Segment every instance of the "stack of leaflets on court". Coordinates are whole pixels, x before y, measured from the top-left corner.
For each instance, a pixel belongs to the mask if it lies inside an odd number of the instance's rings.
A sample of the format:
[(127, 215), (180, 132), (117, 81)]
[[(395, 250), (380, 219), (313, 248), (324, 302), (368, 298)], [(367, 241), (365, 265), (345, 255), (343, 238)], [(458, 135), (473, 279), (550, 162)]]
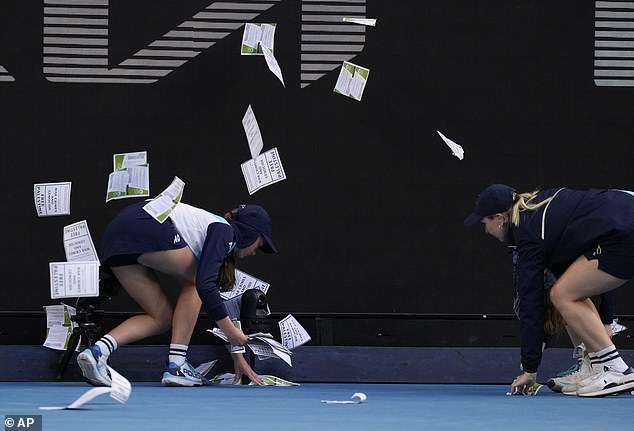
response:
[[(291, 386), (299, 386), (298, 383), (291, 382), (281, 378), (275, 376), (269, 375), (260, 375), (263, 381), (265, 386), (282, 386), (286, 387)], [(227, 385), (234, 384), (235, 374), (231, 373), (223, 373), (225, 374), (220, 374), (209, 380), (210, 383), (220, 385)], [(255, 385), (252, 381), (247, 385)], [(237, 385), (242, 383), (238, 382)]]

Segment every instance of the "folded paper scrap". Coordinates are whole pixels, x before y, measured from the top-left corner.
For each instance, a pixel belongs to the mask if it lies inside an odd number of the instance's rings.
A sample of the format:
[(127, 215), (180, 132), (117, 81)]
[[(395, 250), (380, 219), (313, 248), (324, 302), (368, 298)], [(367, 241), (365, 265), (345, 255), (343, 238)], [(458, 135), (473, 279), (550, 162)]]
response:
[(124, 377), (109, 366), (108, 367), (108, 371), (110, 372), (112, 383), (112, 387), (96, 387), (88, 390), (73, 402), (66, 406), (38, 407), (42, 410), (69, 410), (78, 409), (88, 402), (100, 395), (107, 393), (110, 393), (110, 397), (123, 404), (127, 401), (131, 393), (131, 383)]
[(202, 363), (195, 368), (195, 371), (202, 375), (202, 376), (206, 376), (218, 361), (219, 360), (213, 360), (208, 362)]
[(523, 395), (530, 396), (537, 395), (537, 394), (543, 385), (539, 384), (540, 383), (535, 383), (529, 387), (524, 389), (524, 391), (517, 390), (517, 391), (513, 393), (509, 392), (506, 393), (506, 395)]
[[(275, 376), (269, 375), (260, 375), (260, 376), (264, 382), (264, 386), (279, 386), (283, 387), (294, 386), (301, 386), (297, 383), (291, 382)], [(236, 374), (230, 373), (223, 373), (225, 374), (220, 374), (208, 380), (210, 384), (223, 385), (239, 385), (242, 383), (233, 383)], [(247, 385), (254, 386), (258, 386), (251, 382)]]
[(352, 395), (351, 400), (337, 401), (339, 400), (321, 400), (322, 403), (331, 404), (357, 404), (365, 402), (367, 398), (366, 394), (358, 392)]

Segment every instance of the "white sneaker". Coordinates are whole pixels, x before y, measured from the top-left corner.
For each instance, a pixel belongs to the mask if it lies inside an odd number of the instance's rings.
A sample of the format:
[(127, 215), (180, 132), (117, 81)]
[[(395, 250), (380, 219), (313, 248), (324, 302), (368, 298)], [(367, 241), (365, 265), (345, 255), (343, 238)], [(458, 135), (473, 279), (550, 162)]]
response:
[(89, 383), (95, 386), (111, 386), (112, 382), (111, 381), (110, 375), (107, 369), (107, 361), (101, 353), (96, 347), (93, 346), (86, 349), (77, 356), (77, 361), (82, 371), (83, 375)]
[(606, 370), (597, 374), (593, 377), (585, 380), (579, 383), (579, 387), (576, 394), (582, 397), (595, 397), (616, 394), (631, 390), (634, 386), (634, 371), (631, 367), (624, 372), (618, 372), (610, 370)]
[(548, 387), (555, 392), (561, 392), (571, 394), (576, 394), (576, 390), (578, 389), (578, 383), (594, 374), (590, 364), (589, 358), (585, 354), (579, 361), (579, 365), (576, 369), (565, 375), (559, 377), (551, 378), (547, 383)]

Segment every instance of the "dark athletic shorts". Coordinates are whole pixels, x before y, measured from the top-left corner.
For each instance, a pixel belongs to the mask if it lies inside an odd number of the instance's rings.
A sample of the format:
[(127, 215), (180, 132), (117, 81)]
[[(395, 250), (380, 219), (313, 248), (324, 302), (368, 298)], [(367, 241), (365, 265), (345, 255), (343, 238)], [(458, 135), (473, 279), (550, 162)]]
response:
[(103, 236), (100, 256), (102, 264), (107, 267), (123, 266), (136, 264), (139, 256), (144, 253), (166, 250), (179, 249), (187, 246), (186, 242), (177, 231), (171, 219), (169, 217), (161, 224), (142, 209), (147, 202), (141, 201), (124, 208), (110, 223), (106, 229)]
[(620, 232), (599, 241), (583, 254), (589, 260), (597, 259), (599, 262), (599, 269), (611, 275), (620, 279), (627, 280), (634, 278), (634, 232)]

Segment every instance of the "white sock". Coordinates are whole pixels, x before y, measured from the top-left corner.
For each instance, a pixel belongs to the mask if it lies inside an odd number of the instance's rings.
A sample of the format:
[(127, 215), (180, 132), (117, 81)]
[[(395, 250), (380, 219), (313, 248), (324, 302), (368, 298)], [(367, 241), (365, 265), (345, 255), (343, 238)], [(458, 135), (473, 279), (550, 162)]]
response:
[(108, 335), (104, 335), (101, 339), (94, 344), (97, 346), (101, 352), (101, 353), (107, 360), (110, 354), (116, 350), (118, 346), (116, 340), (112, 336)]
[(625, 372), (629, 367), (623, 360), (613, 344), (597, 352), (589, 352), (588, 355), (593, 369), (597, 372), (603, 371), (607, 369), (618, 372)]
[(187, 345), (175, 344), (170, 344), (169, 359), (168, 357), (169, 362), (172, 362), (181, 367), (186, 361), (188, 347)]

